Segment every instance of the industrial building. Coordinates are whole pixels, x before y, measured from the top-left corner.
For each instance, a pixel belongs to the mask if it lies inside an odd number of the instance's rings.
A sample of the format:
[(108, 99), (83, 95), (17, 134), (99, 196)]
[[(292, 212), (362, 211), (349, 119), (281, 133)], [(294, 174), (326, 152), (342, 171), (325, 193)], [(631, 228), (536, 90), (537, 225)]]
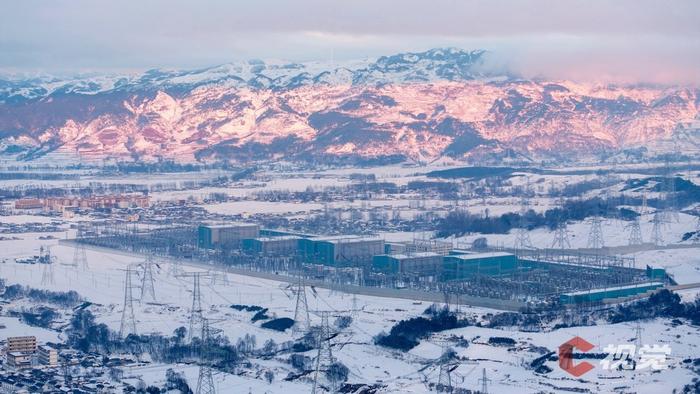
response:
[(420, 253), (408, 254), (380, 255), (374, 256), (372, 260), (372, 268), (376, 271), (390, 274), (420, 276), (439, 276), (442, 270), (443, 260), (443, 256), (433, 252), (418, 252)]
[(453, 248), (452, 242), (447, 241), (443, 241), (432, 239), (416, 239), (412, 242), (406, 244), (406, 252), (410, 254), (421, 252), (431, 252), (436, 253), (442, 255), (447, 255)]
[(299, 250), (302, 256), (309, 262), (332, 266), (354, 266), (367, 264), (371, 264), (373, 255), (384, 254), (384, 240), (376, 237), (369, 237), (351, 236), (339, 236), (299, 239)]
[(514, 254), (503, 252), (490, 252), (488, 253), (473, 253), (452, 255), (444, 256), (444, 262), (442, 272), (442, 276), (444, 281), (461, 280), (476, 276), (495, 276), (512, 273), (516, 270), (518, 259)]
[(292, 235), (283, 235), (285, 236), (264, 237), (248, 239), (244, 239), (242, 242), (243, 249), (249, 252), (270, 255), (295, 255), (298, 249), (300, 237)]
[(662, 282), (652, 282), (646, 283), (629, 285), (610, 288), (596, 289), (566, 293), (560, 295), (560, 302), (563, 304), (570, 304), (591, 303), (602, 302), (606, 300), (631, 297), (641, 295), (658, 289), (664, 286)]
[[(448, 242), (420, 239), (407, 242), (386, 242), (378, 237), (354, 235), (316, 236), (285, 231), (261, 229), (257, 224), (229, 223), (225, 224), (203, 224), (198, 227), (178, 228), (141, 233), (135, 230), (111, 231), (109, 237), (87, 237), (90, 242), (100, 241), (111, 247), (134, 246), (136, 241), (140, 241), (141, 248), (182, 255), (182, 250), (171, 246), (187, 244), (196, 250), (195, 239), (200, 248), (226, 247), (219, 250), (189, 251), (189, 256), (204, 256), (225, 265), (235, 265), (273, 271), (299, 269), (308, 277), (320, 280), (330, 280), (337, 284), (354, 284), (394, 288), (409, 288), (475, 297), (506, 300), (524, 303), (549, 301), (570, 303), (591, 302), (601, 299), (644, 293), (666, 283), (673, 284), (673, 279), (661, 268), (638, 269), (632, 257), (580, 253), (551, 249), (456, 249)], [(106, 234), (97, 227), (92, 233)], [(646, 289), (650, 282), (661, 284)], [(242, 249), (248, 253), (226, 249)], [(351, 268), (358, 270), (345, 272)]]
[(405, 254), (407, 249), (407, 243), (393, 242), (386, 242), (385, 244), (384, 253), (388, 255), (399, 254)]
[(232, 246), (239, 247), (244, 239), (258, 238), (260, 235), (260, 226), (256, 224), (246, 223), (232, 223), (234, 224), (200, 225), (198, 228), (198, 245), (203, 248), (212, 248), (218, 246)]

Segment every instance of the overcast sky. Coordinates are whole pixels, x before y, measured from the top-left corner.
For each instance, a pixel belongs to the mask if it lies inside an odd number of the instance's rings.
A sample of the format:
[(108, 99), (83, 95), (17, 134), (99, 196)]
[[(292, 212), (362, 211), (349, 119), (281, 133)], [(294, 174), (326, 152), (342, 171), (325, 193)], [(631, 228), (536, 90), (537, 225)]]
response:
[(631, 82), (700, 83), (700, 0), (494, 0), (472, 1), (448, 0), (247, 0), (149, 0), (121, 1), (79, 0), (23, 0), (3, 2), (0, 11), (0, 70), (7, 72), (33, 72), (136, 71), (148, 68), (189, 68), (255, 58), (266, 59), (338, 61), (449, 46), (493, 51), (495, 64), (530, 76), (583, 79), (607, 79)]

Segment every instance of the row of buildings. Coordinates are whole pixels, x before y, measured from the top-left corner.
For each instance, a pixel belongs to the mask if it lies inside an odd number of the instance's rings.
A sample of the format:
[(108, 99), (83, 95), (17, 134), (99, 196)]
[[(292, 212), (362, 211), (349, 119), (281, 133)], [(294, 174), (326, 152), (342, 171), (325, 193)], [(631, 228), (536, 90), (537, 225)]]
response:
[(147, 208), (150, 204), (150, 200), (149, 196), (143, 195), (103, 195), (101, 196), (79, 197), (66, 197), (32, 198), (19, 199), (15, 201), (15, 209), (20, 210), (33, 210), (49, 212), (62, 212), (73, 209), (102, 209), (125, 208)]
[(337, 267), (342, 267), (364, 265), (371, 263), (372, 256), (385, 253), (386, 242), (379, 237), (350, 235), (330, 236), (318, 236), (261, 229), (258, 224), (238, 223), (222, 225), (200, 225), (198, 231), (198, 241), (199, 247), (206, 248), (226, 247), (231, 248), (239, 248), (252, 253), (279, 256), (299, 256), (305, 261), (311, 263)]
[[(434, 283), (450, 283), (460, 287), (460, 282), (476, 280), (470, 286), (492, 286), (496, 290), (504, 286), (515, 286), (514, 292), (540, 291), (544, 292), (560, 290), (560, 301), (567, 304), (599, 301), (603, 299), (634, 296), (657, 289), (663, 285), (667, 276), (664, 270), (659, 268), (643, 270), (605, 265), (591, 265), (584, 262), (550, 261), (516, 255), (507, 251), (478, 251), (454, 248), (451, 242), (420, 239), (407, 242), (386, 242), (379, 237), (351, 235), (321, 236), (262, 229), (259, 225), (246, 223), (200, 225), (198, 243), (201, 248), (236, 248), (252, 253), (268, 256), (297, 256), (305, 263), (328, 269), (366, 269), (376, 278)], [(577, 274), (582, 280), (576, 280)]]
[(5, 350), (6, 360), (6, 364), (11, 368), (18, 370), (31, 368), (37, 365), (41, 365), (50, 367), (54, 367), (58, 365), (58, 351), (50, 346), (44, 345), (38, 345), (36, 337), (32, 336), (7, 337)]

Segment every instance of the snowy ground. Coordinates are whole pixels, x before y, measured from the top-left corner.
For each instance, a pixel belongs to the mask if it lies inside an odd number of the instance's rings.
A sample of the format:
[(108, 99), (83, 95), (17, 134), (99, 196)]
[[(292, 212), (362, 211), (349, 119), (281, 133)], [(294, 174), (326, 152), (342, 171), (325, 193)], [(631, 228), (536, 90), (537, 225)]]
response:
[[(364, 296), (357, 296), (359, 313), (353, 324), (334, 339), (333, 354), (350, 369), (350, 382), (380, 383), (386, 386), (382, 393), (422, 393), (428, 391), (427, 383), (437, 383), (439, 373), (435, 363), (445, 338), (453, 334), (465, 337), (469, 347), (454, 347), (458, 355), (466, 359), (453, 372), (453, 380), (459, 388), (477, 389), (483, 368), (491, 381), (490, 390), (496, 393), (518, 393), (561, 392), (579, 389), (597, 393), (626, 392), (650, 393), (669, 392), (690, 382), (695, 375), (681, 365), (681, 360), (700, 355), (700, 328), (687, 325), (676, 325), (661, 319), (642, 323), (644, 343), (671, 345), (670, 369), (659, 372), (643, 371), (604, 371), (599, 368), (577, 380), (559, 369), (555, 362), (546, 363), (553, 371), (545, 375), (536, 373), (526, 366), (541, 354), (542, 347), (554, 352), (560, 344), (577, 335), (594, 344), (596, 353), (609, 343), (628, 343), (634, 336), (634, 325), (620, 324), (557, 330), (545, 333), (532, 333), (471, 327), (445, 332), (422, 343), (409, 352), (398, 352), (373, 345), (373, 336), (391, 328), (397, 321), (420, 315), (429, 305), (425, 302)], [(74, 290), (98, 305), (91, 307), (100, 321), (119, 331), (124, 299), (125, 267), (143, 262), (143, 256), (87, 249), (88, 270), (66, 266), (72, 260), (74, 248), (57, 242), (67, 236), (67, 232), (6, 234), (20, 239), (0, 241), (0, 276), (10, 284), (18, 283), (36, 288), (65, 291)], [(351, 173), (374, 174), (378, 180), (404, 185), (413, 180), (436, 180), (425, 176), (428, 171), (451, 167), (438, 164), (424, 167), (394, 165), (377, 168), (354, 168), (319, 171), (268, 171), (255, 180), (242, 181), (231, 187), (211, 187), (150, 193), (153, 201), (188, 199), (202, 201), (213, 192), (249, 200), (203, 205), (210, 212), (234, 215), (272, 214), (295, 215), (324, 212), (324, 203), (267, 202), (249, 201), (258, 191), (299, 191), (349, 185)], [(233, 342), (247, 334), (254, 334), (259, 348), (269, 338), (281, 343), (291, 340), (293, 335), (260, 328), (260, 322), (251, 322), (252, 313), (232, 310), (230, 304), (261, 305), (276, 317), (294, 317), (294, 301), (286, 283), (228, 273), (227, 281), (202, 279), (202, 294), (206, 317), (223, 320), (217, 326)], [(155, 275), (156, 301), (135, 304), (138, 333), (159, 332), (169, 336), (179, 326), (187, 326), (192, 294), (192, 279), (171, 275), (172, 262), (161, 260)], [(667, 224), (662, 235), (670, 248), (629, 252), (641, 269), (646, 265), (665, 268), (681, 284), (700, 282), (700, 246), (683, 248), (682, 234), (696, 229), (696, 217), (680, 213), (679, 221)], [(216, 374), (215, 380), (219, 393), (309, 393), (310, 378), (289, 382), (283, 380), (292, 369), (285, 357), (268, 360), (252, 359), (254, 367), (238, 375)], [(370, 201), (332, 202), (327, 207), (345, 210), (349, 208), (398, 210), (404, 220), (427, 210), (443, 214), (455, 203), (417, 195), (396, 196), (373, 195)], [(0, 187), (25, 187), (30, 184), (71, 187), (95, 181), (106, 183), (170, 184), (177, 178), (175, 188), (181, 188), (184, 182), (220, 175), (215, 171), (203, 175), (195, 173), (97, 178), (86, 177), (78, 181), (1, 181)], [(308, 292), (310, 310), (330, 310), (333, 317), (348, 314), (352, 308), (352, 296), (318, 288)], [(535, 193), (542, 194), (551, 186), (559, 187), (594, 178), (586, 175), (563, 176), (557, 175), (517, 174), (509, 180), (513, 185), (530, 186)], [(521, 210), (518, 198), (460, 199), (460, 207), (476, 214), (498, 215)], [(148, 383), (162, 383), (167, 368), (183, 371), (191, 385), (196, 384), (198, 367), (190, 365), (150, 365), (131, 369), (125, 375), (142, 378)], [(26, 332), (44, 341), (63, 340), (57, 332), (28, 327), (15, 319), (0, 317), (7, 329), (0, 329), (0, 338)], [(48, 282), (42, 265), (16, 264), (13, 259), (38, 254), (41, 245), (50, 245), (58, 261), (53, 267), (53, 282)], [(603, 224), (604, 243), (609, 247), (625, 247), (628, 243), (627, 222), (607, 219)], [(69, 221), (27, 214), (0, 217), (0, 225), (60, 222), (67, 229)], [(485, 235), (490, 245), (513, 246), (516, 237), (513, 233), (503, 235), (477, 234), (451, 239), (456, 245), (465, 244)], [(573, 249), (587, 247), (590, 223), (576, 222), (568, 226)], [(552, 246), (554, 232), (543, 228), (529, 232), (534, 247), (544, 248)], [(486, 342), (493, 336), (514, 338), (518, 343), (515, 349), (492, 346)], [(405, 232), (380, 234), (388, 241), (408, 241), (423, 235)], [(556, 201), (541, 197), (531, 200), (530, 208), (538, 212), (551, 208)], [(652, 215), (645, 215), (641, 221), (642, 236), (647, 243), (650, 239)], [(463, 314), (474, 316), (498, 312), (481, 308), (465, 308)], [(691, 301), (697, 296), (698, 290), (681, 291), (684, 300)], [(261, 376), (266, 369), (274, 372), (275, 380), (270, 385)], [(201, 266), (184, 266), (186, 272), (205, 271)], [(697, 173), (687, 173), (684, 177), (697, 180)], [(141, 286), (140, 276), (134, 275), (134, 284)], [(58, 239), (39, 240), (51, 234)], [(312, 319), (316, 324), (321, 320), (312, 313)], [(647, 176), (626, 174), (622, 178)], [(417, 201), (425, 206), (416, 208)]]

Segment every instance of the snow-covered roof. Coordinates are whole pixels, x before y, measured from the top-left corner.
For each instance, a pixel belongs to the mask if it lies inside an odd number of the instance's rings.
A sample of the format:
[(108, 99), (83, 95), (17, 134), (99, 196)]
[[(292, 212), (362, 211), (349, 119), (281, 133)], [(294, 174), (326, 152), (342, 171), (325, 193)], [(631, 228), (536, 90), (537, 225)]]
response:
[(463, 260), (472, 260), (488, 258), (501, 257), (507, 257), (514, 256), (513, 254), (504, 252), (487, 252), (485, 253), (479, 253), (460, 255), (451, 255), (447, 257), (449, 257), (458, 259)]
[(659, 287), (664, 285), (660, 282), (650, 282), (648, 283), (640, 283), (629, 285), (620, 286), (604, 288), (585, 290), (578, 291), (569, 293), (565, 293), (564, 295), (569, 296), (583, 295), (593, 293), (605, 292), (635, 288), (644, 287)]
[(395, 254), (387, 255), (390, 257), (399, 260), (424, 257), (441, 257), (443, 256), (439, 254), (434, 252), (415, 252), (417, 253), (407, 254)]

